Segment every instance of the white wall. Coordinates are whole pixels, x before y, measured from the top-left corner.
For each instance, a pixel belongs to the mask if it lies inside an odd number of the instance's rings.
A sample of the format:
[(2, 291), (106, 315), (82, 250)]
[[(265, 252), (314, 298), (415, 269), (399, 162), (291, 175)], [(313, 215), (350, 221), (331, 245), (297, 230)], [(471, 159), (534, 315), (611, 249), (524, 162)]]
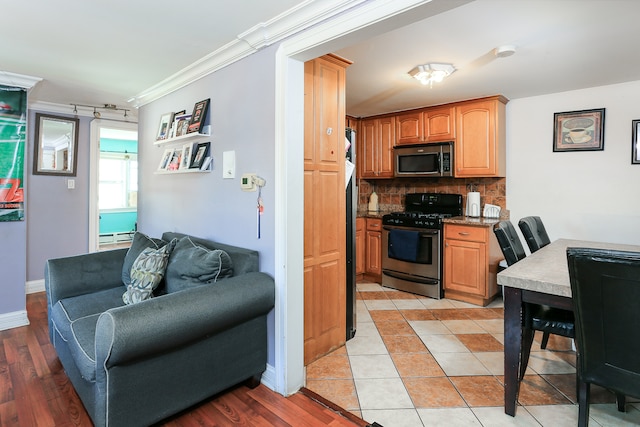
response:
[[(640, 93), (640, 81), (513, 100), (507, 104), (507, 205), (514, 225), (524, 216), (537, 215), (542, 218), (551, 239), (565, 238), (633, 244), (640, 244), (640, 196), (636, 187), (640, 181), (640, 165), (631, 165), (631, 121), (640, 117), (637, 98)], [(552, 152), (554, 113), (590, 109), (605, 108), (604, 151), (574, 152)]]

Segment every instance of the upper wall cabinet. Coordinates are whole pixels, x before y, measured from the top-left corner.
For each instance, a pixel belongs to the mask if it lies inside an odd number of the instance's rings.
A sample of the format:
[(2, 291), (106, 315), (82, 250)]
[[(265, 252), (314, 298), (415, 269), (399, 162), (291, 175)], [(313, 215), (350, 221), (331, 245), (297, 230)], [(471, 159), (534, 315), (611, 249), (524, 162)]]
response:
[(397, 145), (402, 145), (446, 141), (452, 141), (455, 137), (455, 121), (454, 108), (450, 106), (430, 108), (398, 114), (396, 119), (397, 131)]
[(455, 150), (454, 161), (455, 165), (454, 176), (458, 178), (475, 177), (504, 177), (506, 173), (506, 159), (505, 106), (507, 99), (501, 96), (493, 96), (474, 100), (402, 112), (392, 116), (387, 115), (360, 119), (358, 123), (353, 125), (358, 127), (358, 176), (365, 179), (378, 178), (393, 178), (393, 147), (397, 146), (429, 143), (433, 142), (454, 141)]
[(451, 106), (446, 106), (442, 107), (428, 109), (424, 111), (423, 123), (425, 139), (426, 142), (453, 141), (455, 137), (455, 109)]
[(360, 122), (360, 130), (358, 139), (359, 145), (357, 152), (358, 166), (359, 177), (367, 179), (370, 178), (393, 178), (393, 149), (396, 139), (396, 120), (395, 116), (372, 119), (365, 119)]
[(396, 118), (397, 134), (396, 145), (402, 145), (419, 143), (424, 141), (423, 116), (422, 111), (411, 111), (413, 112), (398, 114)]
[(457, 124), (455, 146), (455, 177), (504, 177), (506, 173), (506, 159), (505, 150), (506, 146), (505, 115), (505, 107), (506, 99), (502, 97), (494, 97), (456, 104), (456, 120)]

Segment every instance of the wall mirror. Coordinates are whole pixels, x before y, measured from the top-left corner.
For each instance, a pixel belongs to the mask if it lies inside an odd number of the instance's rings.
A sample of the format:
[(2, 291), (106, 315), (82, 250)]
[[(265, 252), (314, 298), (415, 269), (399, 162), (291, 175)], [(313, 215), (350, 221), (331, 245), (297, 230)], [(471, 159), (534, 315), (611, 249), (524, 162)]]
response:
[(79, 119), (36, 113), (36, 126), (34, 144), (34, 160), (33, 173), (43, 175), (53, 175), (76, 176), (78, 135), (79, 131)]

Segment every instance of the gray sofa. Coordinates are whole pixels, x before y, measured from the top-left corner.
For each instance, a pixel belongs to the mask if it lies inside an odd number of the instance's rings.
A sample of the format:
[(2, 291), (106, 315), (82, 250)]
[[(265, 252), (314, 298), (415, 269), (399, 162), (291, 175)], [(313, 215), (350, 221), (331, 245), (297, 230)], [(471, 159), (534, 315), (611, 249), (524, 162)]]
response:
[(178, 243), (169, 257), (165, 280), (155, 292), (164, 294), (129, 306), (123, 302), (124, 284), (136, 242), (129, 251), (121, 249), (48, 260), (45, 269), (45, 283), (47, 295), (50, 338), (67, 374), (96, 426), (142, 426), (154, 423), (191, 406), (221, 391), (246, 380), (256, 386), (266, 367), (267, 355), (267, 315), (274, 306), (275, 287), (272, 277), (258, 271), (258, 252), (176, 233), (163, 233), (162, 241), (169, 242), (187, 238), (195, 245), (227, 252), (232, 262), (233, 276), (212, 282), (207, 279), (193, 286), (182, 286), (176, 263), (188, 266), (195, 264), (189, 256), (180, 256)]

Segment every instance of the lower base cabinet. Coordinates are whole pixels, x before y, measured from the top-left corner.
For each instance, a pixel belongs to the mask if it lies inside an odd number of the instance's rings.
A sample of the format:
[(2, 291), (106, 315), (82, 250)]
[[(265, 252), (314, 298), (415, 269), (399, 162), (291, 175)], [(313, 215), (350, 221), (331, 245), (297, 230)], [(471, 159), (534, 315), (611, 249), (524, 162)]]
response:
[(475, 226), (444, 223), (444, 294), (446, 298), (463, 301), (481, 306), (485, 306), (495, 298), (498, 293), (498, 288), (496, 278), (498, 264), (503, 257), (491, 226)]
[(362, 280), (364, 276), (366, 259), (366, 250), (365, 252), (366, 244), (365, 236), (366, 222), (365, 218), (357, 217), (356, 220), (355, 243), (356, 269), (356, 280)]
[(380, 283), (382, 271), (381, 264), (381, 244), (382, 220), (378, 218), (367, 218), (366, 221), (365, 244), (366, 251), (365, 262), (365, 279)]

